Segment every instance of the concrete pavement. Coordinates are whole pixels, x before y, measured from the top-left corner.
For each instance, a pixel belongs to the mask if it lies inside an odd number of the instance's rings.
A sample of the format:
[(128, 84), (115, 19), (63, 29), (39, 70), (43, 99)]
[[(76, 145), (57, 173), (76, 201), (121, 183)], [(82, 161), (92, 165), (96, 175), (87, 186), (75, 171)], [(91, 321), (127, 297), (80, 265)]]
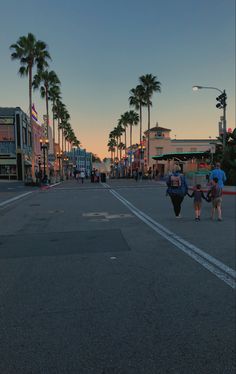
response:
[(209, 204), (204, 205), (202, 222), (194, 223), (192, 201), (186, 197), (183, 206), (183, 217), (180, 221), (174, 218), (170, 202), (163, 187), (154, 183), (110, 180), (107, 185), (86, 183), (82, 185), (74, 181), (66, 182), (49, 190), (41, 191), (0, 209), (0, 278), (0, 331), (1, 335), (0, 358), (0, 373), (99, 373), (145, 374), (168, 373), (234, 373), (236, 368), (235, 357), (235, 307), (234, 290), (226, 283), (182, 251), (139, 218), (111, 192), (114, 191), (148, 217), (205, 252), (230, 268), (235, 270), (235, 225), (234, 196), (224, 196), (224, 221), (219, 223), (209, 221)]

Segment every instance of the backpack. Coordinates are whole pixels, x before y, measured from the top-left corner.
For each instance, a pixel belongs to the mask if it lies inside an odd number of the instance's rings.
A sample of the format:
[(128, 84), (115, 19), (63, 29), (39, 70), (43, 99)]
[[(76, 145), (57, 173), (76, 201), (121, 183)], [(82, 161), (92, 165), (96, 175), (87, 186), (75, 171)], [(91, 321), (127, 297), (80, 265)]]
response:
[(170, 183), (171, 187), (176, 188), (181, 187), (181, 183), (182, 184), (180, 175), (171, 175), (170, 178)]

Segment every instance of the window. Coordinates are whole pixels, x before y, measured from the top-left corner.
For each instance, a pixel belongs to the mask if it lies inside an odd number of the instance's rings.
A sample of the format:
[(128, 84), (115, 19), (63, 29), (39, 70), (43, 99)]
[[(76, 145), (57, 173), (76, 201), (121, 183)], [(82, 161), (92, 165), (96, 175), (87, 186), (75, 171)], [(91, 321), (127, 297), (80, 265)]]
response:
[(157, 147), (157, 155), (162, 155), (163, 153), (163, 147)]
[(1, 124), (0, 122), (0, 141), (14, 141), (15, 139), (14, 129), (14, 125), (5, 124)]
[(197, 152), (197, 148), (195, 147), (191, 148), (190, 147), (190, 152)]
[(179, 153), (183, 152), (183, 148), (176, 148), (176, 152)]

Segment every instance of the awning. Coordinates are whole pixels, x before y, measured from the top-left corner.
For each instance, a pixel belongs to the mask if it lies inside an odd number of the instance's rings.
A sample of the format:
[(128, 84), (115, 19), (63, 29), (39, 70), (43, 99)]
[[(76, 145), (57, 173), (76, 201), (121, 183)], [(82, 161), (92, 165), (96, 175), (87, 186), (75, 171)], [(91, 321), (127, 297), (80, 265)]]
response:
[(16, 165), (16, 159), (0, 159), (0, 165)]
[(198, 159), (204, 158), (208, 158), (210, 155), (210, 151), (201, 151), (197, 152), (177, 152), (162, 154), (157, 156), (153, 156), (152, 159), (157, 160), (171, 160), (175, 158), (179, 159), (179, 160), (183, 161), (195, 158)]

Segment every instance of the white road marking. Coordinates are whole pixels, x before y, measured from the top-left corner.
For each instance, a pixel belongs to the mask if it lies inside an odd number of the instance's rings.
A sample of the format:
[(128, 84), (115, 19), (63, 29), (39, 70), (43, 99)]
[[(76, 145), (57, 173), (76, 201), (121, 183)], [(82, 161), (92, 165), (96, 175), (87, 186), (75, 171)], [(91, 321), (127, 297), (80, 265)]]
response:
[(0, 203), (0, 207), (4, 206), (10, 203), (20, 199), (28, 195), (33, 193), (33, 191), (32, 191), (25, 193), (12, 198), (7, 200)]
[[(187, 241), (183, 239), (160, 224), (130, 203), (130, 202), (123, 197), (114, 190), (110, 189), (111, 194), (124, 204), (130, 211), (151, 228), (160, 235), (166, 239), (170, 242), (175, 246), (199, 263), (209, 271), (227, 284), (234, 289), (236, 288), (236, 271), (192, 244)], [(106, 184), (105, 187), (111, 187)]]

